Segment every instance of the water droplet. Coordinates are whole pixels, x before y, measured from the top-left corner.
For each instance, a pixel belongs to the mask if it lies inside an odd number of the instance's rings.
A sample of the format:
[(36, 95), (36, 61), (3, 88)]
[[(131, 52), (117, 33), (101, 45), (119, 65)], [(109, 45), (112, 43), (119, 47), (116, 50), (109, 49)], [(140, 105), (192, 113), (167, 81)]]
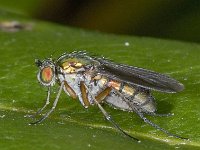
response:
[(130, 45), (129, 42), (125, 42), (125, 44), (124, 42), (125, 46), (129, 46)]
[(59, 124), (64, 125), (66, 123), (62, 122), (56, 122)]
[(24, 118), (31, 118), (33, 116), (31, 115), (28, 114), (24, 115)]
[(169, 140), (167, 139), (163, 140), (166, 142), (169, 142)]
[(72, 138), (72, 135), (68, 135), (68, 137)]
[(172, 61), (168, 59), (167, 62), (171, 62)]
[(15, 108), (12, 108), (12, 111), (17, 111), (19, 109)]

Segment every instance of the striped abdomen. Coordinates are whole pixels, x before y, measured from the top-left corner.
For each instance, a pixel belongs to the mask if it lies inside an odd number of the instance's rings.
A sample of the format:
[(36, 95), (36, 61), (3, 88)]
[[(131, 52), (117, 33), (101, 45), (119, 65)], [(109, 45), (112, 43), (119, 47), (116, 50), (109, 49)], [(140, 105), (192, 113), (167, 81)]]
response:
[(156, 110), (154, 100), (153, 102), (153, 98), (150, 94), (150, 91), (139, 87), (134, 87), (129, 85), (125, 83), (107, 79), (108, 78), (101, 77), (103, 78), (99, 79), (98, 83), (102, 88), (103, 86), (105, 87), (107, 86), (112, 88), (113, 89), (110, 94), (110, 95), (106, 97), (105, 101), (110, 104), (116, 107), (124, 110), (133, 111), (134, 108), (132, 107), (138, 107), (142, 109), (142, 111), (147, 112), (153, 112)]

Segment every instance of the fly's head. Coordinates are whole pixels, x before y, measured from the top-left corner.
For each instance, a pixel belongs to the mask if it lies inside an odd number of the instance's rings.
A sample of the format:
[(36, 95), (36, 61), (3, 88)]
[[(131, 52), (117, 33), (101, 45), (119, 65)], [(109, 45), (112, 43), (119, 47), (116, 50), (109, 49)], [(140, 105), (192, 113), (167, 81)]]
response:
[(50, 59), (46, 59), (42, 61), (41, 61), (37, 59), (35, 61), (36, 66), (39, 68), (39, 71), (37, 75), (38, 81), (44, 86), (53, 86), (55, 84), (56, 78), (55, 66), (54, 62)]

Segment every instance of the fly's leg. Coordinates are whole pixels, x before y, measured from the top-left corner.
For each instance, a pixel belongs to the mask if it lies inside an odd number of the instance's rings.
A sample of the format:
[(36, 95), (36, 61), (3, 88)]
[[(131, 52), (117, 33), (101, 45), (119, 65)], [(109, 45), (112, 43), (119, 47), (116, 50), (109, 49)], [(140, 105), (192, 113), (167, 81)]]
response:
[(88, 99), (87, 91), (85, 90), (87, 90), (85, 85), (84, 82), (85, 81), (80, 81), (80, 87), (81, 95), (85, 108), (89, 108), (87, 107), (91, 104), (90, 103)]
[(188, 140), (188, 138), (185, 138), (175, 134), (171, 133), (168, 131), (155, 124), (149, 120), (145, 117), (144, 116), (141, 112), (137, 111), (135, 112), (143, 119), (145, 123), (147, 123), (153, 127), (167, 134), (167, 135), (182, 139), (184, 139)]
[(51, 111), (49, 111), (40, 119), (35, 122), (30, 123), (31, 125), (35, 124), (40, 123), (46, 119), (53, 111), (56, 107), (58, 101), (62, 90), (64, 85), (64, 82), (62, 82), (57, 95), (52, 107), (50, 110)]
[(50, 85), (48, 88), (47, 97), (45, 105), (41, 108), (33, 115), (31, 115), (32, 118), (36, 118), (34, 117), (36, 116), (42, 112), (47, 106), (48, 104), (49, 106), (50, 100)]
[(175, 115), (173, 113), (163, 114), (158, 114), (154, 112), (144, 112), (147, 114), (151, 116), (165, 117), (169, 117)]
[(77, 97), (77, 96), (75, 92), (70, 86), (67, 82), (68, 81), (64, 81), (64, 85), (66, 90), (70, 96), (71, 97), (74, 99), (78, 98)]
[[(131, 107), (133, 111), (137, 113), (140, 117), (141, 118), (143, 119), (145, 123), (147, 123), (153, 127), (167, 134), (167, 135), (182, 139), (184, 139), (188, 140), (188, 138), (185, 138), (175, 134), (173, 134), (157, 125), (152, 122), (145, 117), (144, 116), (142, 112), (141, 113), (140, 108), (136, 108), (139, 106), (134, 106), (136, 105), (130, 103), (130, 100), (123, 96), (120, 92), (116, 90), (116, 92), (130, 107), (130, 109)], [(167, 114), (159, 114), (153, 113), (151, 114), (160, 116), (164, 115), (169, 115)]]
[(112, 125), (126, 136), (130, 137), (130, 138), (135, 140), (139, 142), (140, 142), (140, 140), (132, 136), (127, 133), (122, 129), (121, 130), (121, 126), (120, 128), (119, 126), (112, 118), (105, 110), (106, 109), (102, 109), (104, 108), (96, 101), (95, 102), (98, 106), (101, 111), (105, 117)]
[(111, 87), (106, 87), (104, 90), (95, 97), (96, 101), (99, 103), (105, 99), (110, 93), (112, 89)]
[[(115, 128), (121, 132), (126, 136), (131, 138), (132, 139), (137, 141), (140, 142), (140, 140), (134, 137), (133, 137), (127, 133), (122, 129), (119, 127), (119, 126), (112, 118), (105, 110), (99, 103), (89, 89), (85, 84), (85, 86), (88, 92), (91, 96), (94, 101), (97, 105), (105, 117)], [(102, 91), (99, 95), (103, 95), (98, 97), (106, 97), (109, 93), (105, 92), (105, 91), (104, 89), (105, 94), (102, 94)], [(96, 96), (97, 98), (98, 96), (98, 95)]]

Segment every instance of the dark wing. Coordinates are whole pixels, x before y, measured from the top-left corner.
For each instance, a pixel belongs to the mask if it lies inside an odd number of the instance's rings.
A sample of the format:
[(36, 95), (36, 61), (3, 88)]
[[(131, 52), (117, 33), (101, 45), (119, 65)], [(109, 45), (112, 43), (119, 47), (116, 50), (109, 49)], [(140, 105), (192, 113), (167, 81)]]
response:
[(168, 93), (173, 93), (181, 91), (184, 89), (184, 85), (179, 82), (178, 81), (167, 76), (156, 72), (144, 69), (126, 65), (120, 64), (116, 64), (107, 60), (99, 58), (96, 60), (98, 60), (100, 64), (98, 68), (98, 72), (103, 75), (111, 79), (127, 83), (134, 86), (134, 85), (145, 88), (146, 89), (150, 89)]

